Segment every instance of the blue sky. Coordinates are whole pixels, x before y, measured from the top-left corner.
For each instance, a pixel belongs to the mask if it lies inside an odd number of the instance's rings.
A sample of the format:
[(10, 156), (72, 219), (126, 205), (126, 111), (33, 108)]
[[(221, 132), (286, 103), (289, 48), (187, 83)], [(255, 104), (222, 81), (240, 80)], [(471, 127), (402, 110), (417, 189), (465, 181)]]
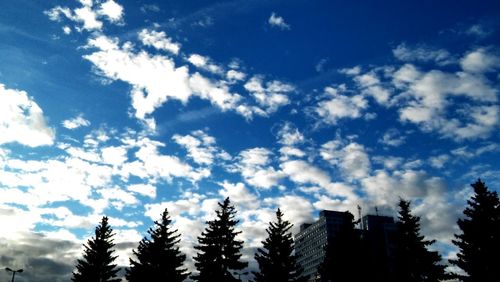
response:
[(455, 256), (451, 240), (456, 221), (470, 195), (469, 183), (480, 177), (493, 189), (499, 188), (499, 115), (500, 54), (499, 45), (500, 5), (495, 1), (353, 1), (141, 1), (109, 0), (41, 1), (16, 0), (0, 2), (0, 209), (0, 219), (6, 227), (0, 233), (3, 265), (27, 269), (19, 281), (66, 281), (83, 243), (103, 215), (108, 215), (115, 230), (119, 265), (127, 265), (127, 257), (153, 221), (166, 206), (183, 236), (182, 247), (191, 265), (192, 248), (207, 219), (212, 218), (216, 203), (229, 195), (239, 210), (241, 237), (246, 242), (245, 257), (254, 268), (253, 255), (277, 206), (297, 226), (316, 217), (320, 209), (347, 210), (357, 214), (356, 205), (363, 206), (363, 213), (378, 212), (392, 216), (399, 196), (413, 201), (414, 212), (422, 217), (423, 232), (433, 240), (446, 258)]

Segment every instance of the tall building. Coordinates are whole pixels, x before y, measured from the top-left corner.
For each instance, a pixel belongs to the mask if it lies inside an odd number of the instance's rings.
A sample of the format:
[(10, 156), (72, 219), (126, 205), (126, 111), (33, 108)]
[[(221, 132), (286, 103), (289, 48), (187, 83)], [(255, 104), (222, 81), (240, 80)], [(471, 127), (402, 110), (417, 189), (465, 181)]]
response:
[(394, 272), (395, 258), (395, 233), (397, 226), (392, 217), (375, 215), (367, 215), (362, 218), (363, 238), (367, 244), (366, 243), (367, 249), (365, 253), (368, 257), (373, 277), (373, 281), (387, 281), (389, 276), (390, 278)]
[(298, 262), (302, 267), (304, 271), (302, 276), (308, 277), (309, 281), (314, 281), (319, 265), (321, 264), (325, 256), (325, 248), (330, 240), (337, 234), (340, 228), (349, 218), (345, 212), (324, 210), (320, 212), (319, 219), (313, 223), (306, 223), (301, 225), (299, 233), (295, 237), (295, 252), (298, 258)]
[[(325, 252), (327, 244), (337, 235), (341, 227), (349, 218), (345, 212), (322, 210), (319, 215), (319, 219), (313, 223), (305, 223), (300, 226), (300, 230), (295, 236), (295, 252), (298, 258), (298, 262), (302, 267), (304, 271), (303, 276), (308, 278), (308, 281), (316, 281), (317, 272), (318, 268), (325, 258)], [(393, 262), (394, 246), (393, 234), (396, 226), (392, 217), (373, 215), (367, 215), (362, 218), (359, 231), (366, 243), (367, 241), (365, 254), (369, 256), (369, 260), (373, 262), (373, 266), (375, 271), (374, 276), (381, 279), (388, 276), (392, 270)], [(384, 281), (382, 280), (373, 280), (376, 281)]]

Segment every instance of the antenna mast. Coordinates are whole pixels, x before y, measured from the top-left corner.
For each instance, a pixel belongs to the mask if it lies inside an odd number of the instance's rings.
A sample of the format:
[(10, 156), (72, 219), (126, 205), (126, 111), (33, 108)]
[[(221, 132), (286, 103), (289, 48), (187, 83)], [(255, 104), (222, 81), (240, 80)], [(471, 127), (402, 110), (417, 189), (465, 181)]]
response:
[(357, 206), (358, 212), (358, 216), (360, 224), (360, 229), (363, 230), (364, 230), (364, 228), (362, 218), (362, 209), (358, 204)]

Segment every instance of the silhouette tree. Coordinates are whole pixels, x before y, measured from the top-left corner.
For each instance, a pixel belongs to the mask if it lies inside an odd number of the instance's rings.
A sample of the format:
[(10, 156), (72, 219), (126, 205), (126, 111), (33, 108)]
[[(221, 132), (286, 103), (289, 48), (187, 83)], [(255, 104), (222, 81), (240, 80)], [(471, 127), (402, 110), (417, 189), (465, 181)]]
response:
[(186, 269), (182, 268), (186, 256), (180, 252), (177, 246), (180, 240), (176, 230), (172, 230), (170, 226), (171, 222), (167, 209), (165, 209), (159, 222), (155, 221), (155, 228), (150, 228), (147, 233), (151, 236), (151, 240), (145, 237), (140, 241), (137, 251), (132, 251), (137, 258), (137, 260), (130, 259), (131, 268), (127, 269), (126, 277), (129, 282), (140, 281), (161, 281), (180, 282), (185, 280), (189, 275)]
[(120, 279), (114, 279), (119, 269), (113, 263), (117, 257), (113, 255), (114, 251), (113, 249), (114, 245), (112, 238), (114, 235), (111, 228), (108, 224), (108, 217), (103, 217), (100, 224), (95, 228), (95, 236), (88, 240), (84, 250), (83, 259), (77, 259), (76, 272), (73, 273), (72, 281), (79, 282), (117, 282), (122, 280)]
[(216, 219), (207, 222), (207, 226), (205, 230), (198, 239), (199, 244), (194, 248), (199, 251), (194, 258), (196, 267), (199, 273), (191, 277), (195, 280), (202, 282), (225, 282), (242, 281), (238, 278), (235, 278), (231, 272), (242, 270), (249, 264), (240, 260), (241, 256), (241, 249), (243, 245), (243, 241), (239, 241), (235, 238), (240, 232), (235, 231), (235, 226), (239, 221), (234, 219), (236, 212), (235, 208), (231, 204), (229, 198), (226, 198), (222, 204), (218, 202), (219, 208), (216, 212)]
[(466, 218), (457, 220), (458, 226), (463, 233), (456, 235), (453, 242), (459, 249), (456, 260), (450, 260), (450, 263), (459, 267), (465, 272), (465, 275), (455, 275), (461, 280), (467, 282), (477, 281), (486, 282), (499, 281), (500, 277), (500, 205), (498, 196), (495, 191), (489, 191), (485, 183), (479, 179), (471, 185), (474, 190), (474, 195), (467, 201), (468, 205), (463, 212)]
[(364, 248), (359, 231), (355, 229), (355, 224), (354, 217), (350, 212), (346, 211), (345, 214), (346, 217), (343, 221), (338, 231), (333, 238), (329, 239), (326, 248), (326, 252), (324, 260), (319, 267), (318, 272), (321, 282), (340, 282), (363, 281), (370, 281), (369, 279), (365, 279), (365, 272), (360, 270), (360, 261), (364, 259), (363, 250)]
[(429, 282), (438, 281), (448, 278), (445, 271), (445, 266), (441, 264), (441, 257), (438, 252), (427, 250), (436, 240), (425, 240), (424, 236), (420, 235), (420, 218), (411, 214), (410, 207), (410, 202), (402, 199), (399, 202), (399, 211), (396, 235), (396, 248), (395, 252), (396, 260), (396, 269), (395, 273), (396, 277), (395, 281), (416, 282)]
[(279, 208), (276, 213), (277, 221), (275, 222), (270, 222), (267, 231), (268, 237), (262, 243), (264, 248), (258, 248), (255, 258), (259, 265), (259, 272), (254, 272), (255, 278), (255, 282), (297, 282), (306, 281), (303, 277), (301, 279), (302, 269), (297, 263), (297, 257), (293, 254), (294, 246), (294, 241), (290, 230), (293, 226), (289, 221), (283, 220), (283, 214)]

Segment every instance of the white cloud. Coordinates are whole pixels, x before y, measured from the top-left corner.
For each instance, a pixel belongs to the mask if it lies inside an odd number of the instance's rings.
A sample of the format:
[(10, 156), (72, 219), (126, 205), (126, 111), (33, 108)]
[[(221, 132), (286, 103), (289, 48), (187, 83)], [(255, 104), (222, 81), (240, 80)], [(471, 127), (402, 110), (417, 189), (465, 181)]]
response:
[(192, 135), (188, 135), (182, 136), (177, 134), (173, 136), (173, 140), (178, 144), (186, 148), (188, 152), (188, 155), (195, 163), (209, 165), (213, 164), (217, 150), (215, 146), (215, 138), (206, 134), (204, 131), (199, 130), (192, 132)]
[(123, 7), (117, 3), (113, 0), (107, 0), (107, 1), (101, 4), (98, 13), (108, 18), (111, 22), (115, 23), (119, 23), (123, 21)]
[[(449, 73), (437, 70), (432, 70), (426, 73), (419, 72), (414, 66), (405, 65), (399, 70), (395, 72), (395, 86), (403, 91), (395, 100), (399, 107), (400, 120), (418, 124), (423, 131), (436, 131), (449, 138), (456, 138), (460, 140), (483, 138), (489, 136), (498, 123), (498, 105), (490, 106), (489, 103), (497, 101), (497, 91), (491, 87), (485, 77), (471, 73), (460, 72), (456, 73)], [(456, 97), (464, 97), (473, 103), (465, 106), (458, 104), (451, 107), (450, 102)], [(450, 113), (449, 109), (455, 109)]]
[(315, 110), (316, 114), (318, 115), (322, 122), (329, 124), (336, 124), (338, 120), (348, 118), (353, 119), (361, 117), (363, 112), (368, 106), (368, 102), (363, 95), (356, 95), (348, 96), (341, 93), (345, 90), (342, 86), (337, 89), (332, 87), (326, 87), (325, 92), (327, 99), (319, 102)]
[(389, 146), (398, 147), (405, 143), (406, 137), (400, 133), (397, 129), (393, 128), (389, 128), (383, 135), (381, 139), (379, 139), (379, 143)]
[(48, 126), (42, 110), (36, 102), (24, 91), (13, 89), (6, 89), (4, 84), (0, 84), (0, 130), (3, 134), (0, 134), (0, 144), (16, 142), (27, 146), (34, 147), (48, 145), (52, 145), (55, 137), (55, 133), (53, 129)]
[(481, 73), (494, 71), (496, 69), (500, 68), (500, 57), (490, 53), (485, 48), (479, 48), (475, 50), (468, 53), (460, 60), (460, 64), (463, 70), (473, 73)]
[(267, 114), (273, 113), (281, 107), (290, 103), (290, 100), (286, 94), (294, 91), (295, 87), (289, 84), (284, 83), (276, 80), (267, 82), (265, 86), (263, 84), (263, 78), (260, 76), (254, 76), (244, 84), (244, 88), (251, 93), (254, 98), (259, 105), (265, 108)]
[(209, 176), (211, 172), (207, 169), (202, 169), (196, 170), (189, 165), (183, 162), (177, 156), (164, 155), (158, 152), (158, 148), (164, 146), (162, 143), (153, 141), (147, 138), (145, 138), (139, 141), (139, 149), (135, 154), (138, 161), (124, 164), (122, 170), (125, 175), (131, 174), (142, 178), (163, 179), (169, 181), (171, 181), (173, 177), (186, 178), (193, 182), (199, 181), (199, 180)]
[(273, 27), (277, 27), (281, 29), (282, 30), (290, 30), (290, 25), (286, 23), (283, 17), (277, 15), (273, 12), (270, 16), (267, 23)]
[(243, 183), (237, 183), (235, 184), (225, 181), (218, 184), (224, 188), (218, 193), (225, 198), (228, 197), (230, 198), (231, 202), (238, 206), (239, 209), (259, 209), (259, 202), (256, 195), (250, 193)]
[(209, 100), (213, 104), (217, 106), (224, 111), (235, 109), (238, 113), (238, 105), (242, 98), (239, 94), (235, 93), (231, 93), (229, 88), (224, 84), (216, 81), (212, 81), (204, 77), (197, 72), (190, 77), (189, 82), (192, 91), (202, 98)]
[(76, 129), (80, 127), (86, 127), (90, 126), (90, 121), (89, 121), (83, 117), (83, 114), (81, 114), (76, 117), (72, 119), (64, 120), (62, 123), (63, 127), (64, 127), (71, 130)]
[(127, 187), (127, 190), (145, 196), (149, 197), (153, 199), (156, 198), (156, 187), (152, 185), (148, 184), (132, 184)]
[(361, 179), (368, 176), (371, 171), (371, 163), (368, 155), (363, 145), (353, 142), (348, 144), (344, 144), (337, 140), (332, 140), (322, 145), (320, 152), (320, 154), (324, 160), (328, 161), (330, 164), (338, 166), (347, 179), (351, 180), (356, 179)]
[(77, 28), (80, 30), (85, 30), (89, 31), (100, 30), (102, 29), (103, 23), (97, 19), (98, 15), (96, 14), (98, 13), (93, 10), (92, 10), (91, 6), (83, 6), (83, 7), (75, 9), (74, 14), (70, 19), (79, 22), (83, 24), (82, 28)]
[(430, 164), (432, 167), (440, 169), (444, 167), (445, 163), (446, 163), (450, 160), (450, 156), (446, 154), (441, 154), (441, 155), (430, 157), (429, 160)]
[(115, 166), (119, 166), (126, 162), (128, 158), (127, 157), (127, 150), (125, 147), (119, 146), (109, 146), (111, 147), (106, 147), (101, 149), (101, 153), (102, 161), (107, 164), (109, 164)]
[(440, 65), (444, 65), (454, 63), (449, 52), (443, 49), (433, 49), (429, 47), (425, 46), (417, 46), (412, 48), (412, 47), (407, 46), (404, 42), (392, 50), (394, 56), (398, 59), (404, 62), (413, 62), (417, 61), (426, 62), (434, 62)]
[(179, 53), (180, 47), (180, 43), (175, 43), (167, 36), (165, 32), (159, 32), (152, 30), (143, 29), (143, 30), (139, 32), (138, 36), (142, 43), (147, 46), (151, 46), (158, 50), (162, 50), (170, 52), (176, 55)]
[(285, 122), (278, 132), (279, 143), (290, 146), (303, 143), (305, 141), (305, 137), (304, 136), (298, 129), (295, 125), (289, 122)]
[(237, 81), (241, 81), (245, 79), (246, 75), (245, 73), (235, 70), (232, 69), (226, 72), (226, 77), (229, 81), (233, 83)]
[(236, 166), (247, 183), (258, 188), (268, 189), (277, 185), (284, 176), (282, 172), (272, 167), (270, 157), (272, 152), (264, 148), (253, 148), (242, 151), (239, 155), (239, 164)]
[(68, 35), (71, 34), (72, 30), (71, 27), (67, 26), (64, 26), (63, 28), (63, 32)]
[(188, 100), (192, 93), (188, 82), (189, 76), (187, 67), (182, 67), (176, 68), (174, 62), (168, 58), (163, 56), (152, 56), (144, 52), (134, 53), (126, 47), (119, 49), (117, 40), (112, 39), (104, 36), (100, 36), (89, 40), (88, 46), (99, 49), (90, 55), (85, 55), (84, 58), (92, 62), (101, 74), (112, 80), (121, 80), (127, 82), (133, 86), (131, 93), (132, 99), (132, 107), (136, 110), (135, 115), (138, 119), (143, 120), (170, 98), (179, 100), (184, 103)]
[(69, 8), (58, 6), (55, 7), (47, 11), (44, 11), (44, 15), (45, 13), (49, 18), (50, 20), (59, 22), (62, 20), (62, 16), (64, 16), (67, 18), (72, 18), (72, 12)]
[[(69, 20), (82, 25), (74, 27), (78, 32), (87, 31), (91, 32), (98, 31), (102, 31), (103, 27), (103, 23), (101, 19), (106, 19), (110, 22), (115, 24), (122, 25), (123, 23), (123, 7), (113, 0), (108, 0), (98, 5), (94, 5), (93, 1), (90, 0), (86, 1), (80, 1), (81, 7), (73, 9), (66, 7), (57, 6), (49, 10), (44, 12), (52, 21), (62, 21), (63, 16)], [(69, 29), (65, 28), (64, 31), (67, 35)]]
[(188, 62), (189, 62), (198, 68), (208, 71), (212, 73), (222, 75), (223, 71), (222, 67), (219, 66), (212, 62), (212, 60), (208, 57), (197, 54), (192, 54), (187, 58)]

